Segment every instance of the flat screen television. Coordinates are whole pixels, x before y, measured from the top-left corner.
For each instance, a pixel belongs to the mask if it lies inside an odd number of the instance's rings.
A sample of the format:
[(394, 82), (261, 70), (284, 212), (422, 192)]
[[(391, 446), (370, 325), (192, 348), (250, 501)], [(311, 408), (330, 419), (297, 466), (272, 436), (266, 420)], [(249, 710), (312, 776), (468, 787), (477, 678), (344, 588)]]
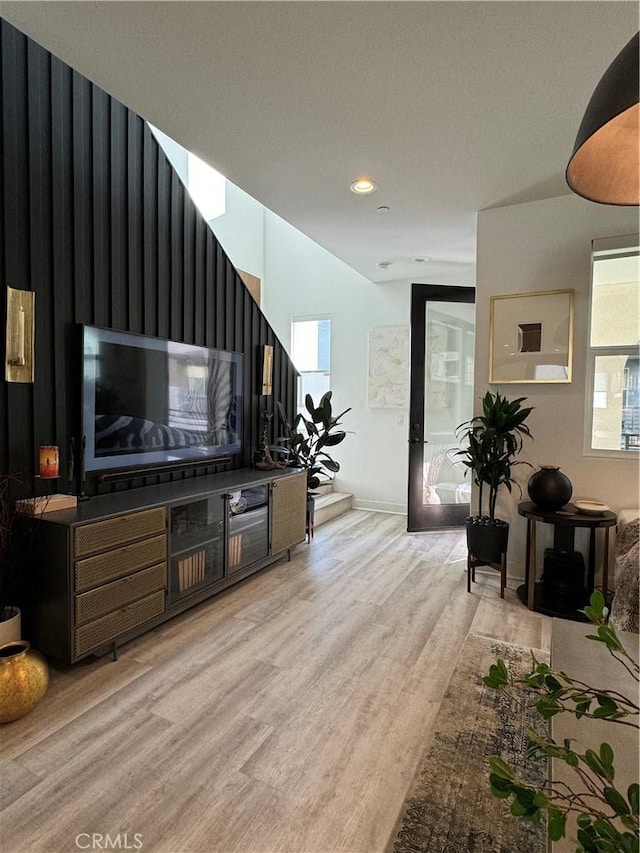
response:
[(118, 469), (196, 461), (242, 452), (242, 428), (243, 358), (241, 354), (85, 325), (82, 330), (83, 370), (82, 393), (82, 428), (85, 444), (85, 470), (105, 472)]

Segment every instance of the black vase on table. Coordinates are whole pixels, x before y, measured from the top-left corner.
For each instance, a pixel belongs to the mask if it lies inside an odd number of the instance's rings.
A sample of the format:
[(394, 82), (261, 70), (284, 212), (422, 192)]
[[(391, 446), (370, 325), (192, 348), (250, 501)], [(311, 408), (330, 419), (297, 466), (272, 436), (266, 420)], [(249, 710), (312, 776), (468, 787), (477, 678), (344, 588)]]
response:
[(568, 477), (560, 471), (559, 466), (541, 466), (540, 470), (535, 472), (528, 481), (528, 492), (529, 496), (536, 506), (545, 511), (556, 511), (566, 504), (570, 500), (572, 493), (572, 484)]

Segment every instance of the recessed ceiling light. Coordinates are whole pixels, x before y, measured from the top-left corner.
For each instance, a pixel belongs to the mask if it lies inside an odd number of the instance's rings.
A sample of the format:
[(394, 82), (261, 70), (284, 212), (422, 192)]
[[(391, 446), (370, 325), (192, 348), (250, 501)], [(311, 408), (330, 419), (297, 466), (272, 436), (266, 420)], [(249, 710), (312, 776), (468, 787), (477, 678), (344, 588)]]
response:
[(377, 268), (383, 270), (385, 270), (389, 268), (391, 264), (391, 262), (387, 261), (381, 261), (376, 263)]
[(417, 257), (413, 258), (413, 262), (416, 263), (424, 263), (430, 260), (430, 258), (425, 256), (419, 256), (421, 257)]
[(351, 182), (349, 187), (352, 192), (362, 195), (373, 193), (377, 189), (377, 185), (371, 178), (362, 177)]
[(379, 214), (386, 214), (390, 212), (390, 207), (386, 206), (383, 205), (376, 208), (376, 212)]

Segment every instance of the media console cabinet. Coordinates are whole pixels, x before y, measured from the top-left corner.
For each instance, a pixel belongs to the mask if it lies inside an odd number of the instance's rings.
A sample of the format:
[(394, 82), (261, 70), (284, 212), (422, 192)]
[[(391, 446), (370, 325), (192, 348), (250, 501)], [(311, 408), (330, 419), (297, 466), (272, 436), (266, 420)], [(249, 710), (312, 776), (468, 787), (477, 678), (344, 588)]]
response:
[(33, 526), (33, 547), (29, 550), (28, 587), (23, 604), (27, 638), (36, 649), (69, 664), (89, 655), (111, 651), (116, 658), (118, 646), (281, 558), (306, 538), (306, 472), (286, 469), (266, 472), (241, 470), (94, 497), (72, 509), (49, 512), (28, 519)]

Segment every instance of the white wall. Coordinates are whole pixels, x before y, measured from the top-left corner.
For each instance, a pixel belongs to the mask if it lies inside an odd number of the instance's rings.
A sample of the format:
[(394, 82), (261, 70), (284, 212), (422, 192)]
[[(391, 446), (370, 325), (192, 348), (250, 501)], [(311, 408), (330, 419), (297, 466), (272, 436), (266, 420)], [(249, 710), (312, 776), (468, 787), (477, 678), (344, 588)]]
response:
[[(478, 218), (477, 275), (477, 339), (475, 373), (476, 398), (482, 396), (488, 387), (510, 397), (527, 396), (527, 404), (536, 407), (528, 421), (534, 438), (523, 457), (537, 467), (542, 464), (558, 464), (573, 482), (573, 498), (590, 497), (606, 503), (614, 510), (638, 505), (638, 459), (606, 459), (583, 456), (583, 445), (586, 379), (585, 372), (590, 283), (591, 239), (634, 233), (639, 229), (637, 209), (598, 205), (573, 195), (480, 212)], [(489, 323), (489, 297), (493, 295), (571, 288), (575, 291), (573, 382), (567, 385), (523, 384), (488, 385), (489, 365), (488, 335)], [(498, 515), (512, 522), (508, 559), (509, 575), (523, 574), (526, 522), (517, 513), (518, 494), (509, 499), (508, 494), (500, 500)], [(526, 500), (526, 482), (533, 469), (522, 467), (518, 476), (523, 482)], [(548, 541), (540, 544), (550, 544), (551, 525), (538, 525)]]
[(265, 208), (252, 197), (227, 180), (226, 187), (227, 212), (211, 221), (210, 225), (225, 252), (237, 268), (256, 276), (262, 280), (264, 279), (264, 224)]
[(331, 453), (342, 465), (336, 479), (336, 488), (353, 493), (357, 506), (401, 512), (406, 512), (407, 472), (407, 411), (400, 409), (368, 409), (367, 404), (367, 350), (369, 329), (376, 326), (410, 325), (410, 286), (407, 282), (374, 284), (352, 269), (271, 212), (265, 210), (265, 267), (262, 309), (285, 347), (289, 347), (291, 317), (309, 315), (330, 315), (332, 320), (331, 361), (331, 385), (334, 403), (339, 412), (351, 405), (352, 411), (345, 416), (344, 428), (355, 432)]

